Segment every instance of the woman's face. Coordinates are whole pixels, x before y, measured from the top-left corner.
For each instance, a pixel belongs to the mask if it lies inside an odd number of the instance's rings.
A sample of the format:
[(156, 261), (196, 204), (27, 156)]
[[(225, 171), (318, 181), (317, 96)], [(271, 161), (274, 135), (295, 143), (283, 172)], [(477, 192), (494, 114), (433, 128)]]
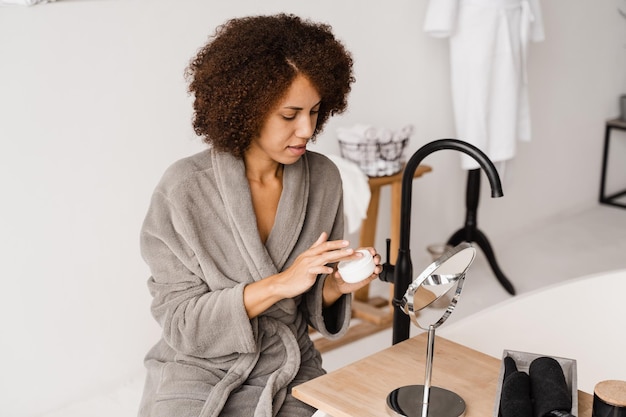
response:
[(247, 157), (268, 159), (283, 164), (293, 164), (305, 153), (307, 143), (315, 131), (321, 100), (320, 95), (308, 79), (302, 75), (298, 75), (294, 80), (283, 99), (279, 101), (278, 105), (270, 111), (258, 137), (252, 140), (250, 147), (246, 152)]

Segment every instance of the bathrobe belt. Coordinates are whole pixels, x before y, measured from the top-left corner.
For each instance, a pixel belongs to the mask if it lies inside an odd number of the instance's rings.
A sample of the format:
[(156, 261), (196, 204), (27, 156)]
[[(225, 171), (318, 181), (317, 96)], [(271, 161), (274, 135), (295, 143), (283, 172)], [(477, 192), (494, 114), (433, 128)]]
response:
[(278, 336), (282, 341), (286, 352), (286, 356), (280, 367), (269, 376), (267, 383), (262, 392), (253, 417), (272, 417), (274, 408), (279, 409), (286, 396), (287, 385), (296, 377), (300, 367), (300, 352), (297, 340), (287, 325), (271, 317), (262, 316), (255, 318), (258, 322), (257, 344), (259, 348), (255, 353), (242, 353), (229, 369), (224, 377), (214, 386), (205, 403), (199, 417), (218, 417), (231, 393), (244, 383), (256, 365), (260, 357), (261, 339), (266, 336)]

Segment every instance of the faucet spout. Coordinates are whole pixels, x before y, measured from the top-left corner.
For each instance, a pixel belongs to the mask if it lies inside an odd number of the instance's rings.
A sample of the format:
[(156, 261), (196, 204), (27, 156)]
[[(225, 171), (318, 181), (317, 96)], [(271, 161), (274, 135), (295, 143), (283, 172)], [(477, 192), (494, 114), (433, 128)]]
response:
[(413, 154), (407, 163), (404, 170), (402, 181), (401, 216), (400, 220), (401, 224), (399, 248), (409, 250), (412, 195), (413, 176), (417, 168), (424, 158), (437, 151), (446, 149), (450, 149), (462, 152), (476, 160), (487, 175), (491, 188), (491, 195), (493, 198), (502, 197), (503, 193), (500, 178), (496, 168), (488, 157), (478, 148), (466, 142), (456, 139), (439, 139), (424, 145)]
[(398, 309), (397, 305), (402, 299), (411, 282), (413, 275), (412, 262), (410, 256), (410, 232), (413, 178), (415, 171), (424, 158), (436, 151), (450, 149), (465, 153), (476, 160), (487, 176), (491, 187), (491, 196), (495, 198), (503, 196), (501, 183), (499, 175), (491, 160), (478, 148), (466, 142), (456, 139), (439, 139), (426, 144), (416, 151), (410, 158), (405, 167), (402, 180), (400, 231), (400, 238), (398, 254), (393, 272), (394, 280), (394, 302), (395, 306), (393, 318), (393, 344), (409, 339), (410, 318)]

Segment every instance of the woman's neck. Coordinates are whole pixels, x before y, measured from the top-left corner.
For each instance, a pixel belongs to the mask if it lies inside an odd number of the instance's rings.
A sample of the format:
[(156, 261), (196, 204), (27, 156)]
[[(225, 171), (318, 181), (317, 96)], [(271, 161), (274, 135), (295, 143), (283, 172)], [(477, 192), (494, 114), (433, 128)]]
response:
[(277, 180), (282, 181), (282, 177), (284, 168), (284, 165), (272, 160), (266, 160), (244, 156), (244, 160), (246, 176), (249, 182), (255, 182), (263, 184), (271, 183)]

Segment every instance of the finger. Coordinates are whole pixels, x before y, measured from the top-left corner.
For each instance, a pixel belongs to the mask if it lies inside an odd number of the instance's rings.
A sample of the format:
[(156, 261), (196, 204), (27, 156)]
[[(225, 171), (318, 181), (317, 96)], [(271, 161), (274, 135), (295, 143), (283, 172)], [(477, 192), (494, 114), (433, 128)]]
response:
[(371, 282), (375, 280), (378, 276), (377, 274), (373, 274), (365, 280), (365, 283), (369, 284)]
[(317, 275), (324, 274), (329, 275), (333, 273), (333, 268), (325, 265), (318, 265), (316, 266), (312, 266), (308, 269), (308, 273), (313, 275)]
[(382, 263), (382, 256), (378, 253), (377, 253), (375, 249), (371, 247), (367, 247), (363, 248), (359, 248), (358, 250), (366, 250), (373, 256), (374, 262), (377, 265), (381, 265)]
[(328, 237), (328, 235), (326, 232), (322, 232), (316, 241), (311, 247), (312, 248), (316, 247), (323, 243), (323, 242), (327, 241)]
[(358, 282), (363, 286), (364, 286), (375, 280), (378, 276), (379, 275), (375, 272), (367, 278), (362, 281)]
[(372, 256), (376, 256), (377, 254), (376, 250), (372, 247), (362, 247), (357, 249), (358, 250), (367, 250)]
[(328, 253), (339, 250), (348, 250), (350, 255), (355, 251), (347, 246), (350, 246), (350, 242), (346, 240), (335, 240), (333, 241), (326, 241), (319, 243), (314, 244), (309, 250), (311, 255), (321, 255), (325, 253)]
[(347, 247), (342, 248), (330, 250), (319, 255), (324, 263), (334, 263), (342, 261), (347, 261), (357, 259), (363, 255), (361, 254), (355, 253), (354, 249)]

